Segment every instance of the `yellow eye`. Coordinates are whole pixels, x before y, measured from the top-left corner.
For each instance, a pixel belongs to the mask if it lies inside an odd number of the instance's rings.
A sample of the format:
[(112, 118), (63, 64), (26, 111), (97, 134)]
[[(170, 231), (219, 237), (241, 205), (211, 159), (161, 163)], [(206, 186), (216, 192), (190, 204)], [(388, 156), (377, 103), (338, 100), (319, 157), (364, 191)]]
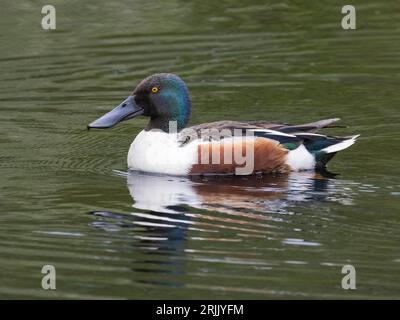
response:
[(152, 87), (151, 90), (152, 93), (157, 93), (159, 89), (156, 87)]

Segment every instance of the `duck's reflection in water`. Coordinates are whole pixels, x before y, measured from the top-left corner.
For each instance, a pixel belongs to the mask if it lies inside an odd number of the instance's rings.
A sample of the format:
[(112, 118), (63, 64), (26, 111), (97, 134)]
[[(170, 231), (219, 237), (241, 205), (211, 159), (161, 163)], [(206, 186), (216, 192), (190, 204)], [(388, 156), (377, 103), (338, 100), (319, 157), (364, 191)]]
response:
[[(288, 202), (299, 201), (324, 200), (334, 200), (350, 205), (351, 197), (348, 189), (341, 190), (342, 181), (327, 178), (324, 173), (299, 172), (288, 175), (241, 176), (204, 176), (178, 177), (151, 175), (135, 172), (129, 172), (127, 178), (129, 191), (134, 201), (133, 207), (138, 209), (164, 212), (178, 212), (182, 210), (182, 206), (235, 214), (245, 215), (254, 211), (263, 213), (271, 211), (283, 210), (288, 206)], [(341, 197), (332, 198), (333, 195), (341, 195)]]
[[(142, 254), (140, 259), (135, 259), (134, 271), (144, 275), (149, 273), (156, 274), (183, 275), (187, 260), (205, 261), (222, 259), (224, 263), (268, 266), (260, 257), (258, 252), (247, 251), (236, 243), (258, 238), (268, 240), (285, 239), (282, 223), (293, 207), (319, 207), (323, 201), (335, 201), (344, 204), (351, 204), (351, 189), (346, 181), (328, 178), (318, 173), (303, 172), (274, 176), (211, 176), (177, 177), (152, 175), (130, 171), (127, 175), (127, 183), (133, 202), (131, 214), (121, 214), (113, 212), (92, 212), (102, 221), (96, 221), (93, 225), (107, 230), (133, 230), (133, 246)], [(150, 276), (136, 281), (160, 285), (179, 286), (177, 281), (159, 281)], [(205, 245), (193, 244), (200, 240)]]

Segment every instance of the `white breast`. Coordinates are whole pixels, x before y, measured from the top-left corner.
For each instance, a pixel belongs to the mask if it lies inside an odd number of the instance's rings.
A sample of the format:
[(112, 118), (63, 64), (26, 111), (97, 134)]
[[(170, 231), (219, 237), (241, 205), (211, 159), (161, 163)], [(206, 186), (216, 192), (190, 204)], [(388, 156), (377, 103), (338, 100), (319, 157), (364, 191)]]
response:
[(147, 172), (159, 173), (175, 175), (186, 175), (189, 171), (197, 159), (197, 144), (193, 143), (190, 143), (182, 147), (180, 145), (177, 141), (177, 134), (164, 132), (157, 130), (152, 130), (146, 131), (144, 130), (140, 132), (132, 143), (129, 150), (127, 160), (129, 169)]

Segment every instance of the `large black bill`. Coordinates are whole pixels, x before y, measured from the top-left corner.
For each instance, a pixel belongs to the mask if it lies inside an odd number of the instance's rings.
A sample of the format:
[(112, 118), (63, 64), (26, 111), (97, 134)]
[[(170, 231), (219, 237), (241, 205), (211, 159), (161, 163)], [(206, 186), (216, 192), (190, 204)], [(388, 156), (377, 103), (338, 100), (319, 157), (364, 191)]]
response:
[(142, 114), (144, 110), (138, 106), (135, 101), (133, 96), (130, 96), (115, 108), (98, 119), (94, 121), (88, 125), (88, 129), (93, 128), (109, 128), (114, 126), (120, 122), (133, 118)]

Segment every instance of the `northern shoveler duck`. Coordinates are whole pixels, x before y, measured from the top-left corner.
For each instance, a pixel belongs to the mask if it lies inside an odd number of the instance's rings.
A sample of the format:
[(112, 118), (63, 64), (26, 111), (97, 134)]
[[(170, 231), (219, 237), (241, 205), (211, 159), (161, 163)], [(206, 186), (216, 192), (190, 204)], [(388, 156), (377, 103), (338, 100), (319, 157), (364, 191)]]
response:
[(88, 128), (110, 128), (120, 122), (142, 115), (150, 118), (147, 127), (138, 134), (130, 146), (127, 159), (129, 170), (175, 175), (216, 174), (244, 174), (297, 171), (324, 168), (329, 160), (338, 152), (354, 144), (358, 136), (341, 137), (316, 134), (319, 129), (333, 126), (339, 119), (329, 119), (298, 125), (281, 124), (264, 121), (219, 121), (187, 127), (191, 111), (191, 103), (187, 86), (181, 78), (173, 74), (162, 73), (152, 75), (141, 81), (132, 94), (114, 109), (88, 125)]

